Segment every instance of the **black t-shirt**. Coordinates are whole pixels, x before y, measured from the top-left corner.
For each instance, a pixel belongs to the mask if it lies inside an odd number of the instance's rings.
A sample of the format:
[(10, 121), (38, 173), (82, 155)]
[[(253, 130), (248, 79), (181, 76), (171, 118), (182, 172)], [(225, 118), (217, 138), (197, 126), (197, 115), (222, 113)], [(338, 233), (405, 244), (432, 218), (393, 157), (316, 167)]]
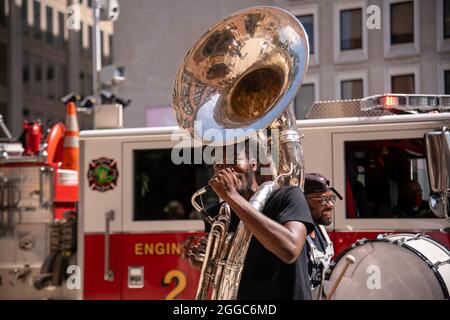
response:
[[(311, 289), (308, 271), (308, 257), (305, 249), (307, 245), (306, 242), (304, 247), (296, 261), (291, 264), (286, 264), (275, 255), (268, 250), (253, 236), (248, 250), (244, 266), (237, 299), (244, 300), (269, 299), (298, 300), (311, 300)], [(279, 189), (274, 192), (267, 201), (262, 213), (281, 224), (290, 221), (300, 221), (305, 225), (308, 234), (314, 230), (314, 224), (305, 198), (299, 187), (287, 186)], [(230, 231), (234, 231), (239, 223), (238, 217), (233, 212), (230, 227)], [(218, 213), (219, 204), (207, 210), (208, 214), (213, 216)]]
[[(310, 259), (310, 247), (308, 243), (305, 244), (308, 260), (308, 269), (310, 277), (311, 282), (311, 286), (315, 288), (315, 287), (319, 286), (322, 282), (323, 272), (324, 267), (322, 263), (317, 263)], [(327, 245), (327, 241), (325, 239), (317, 226), (316, 225), (314, 229), (315, 233), (315, 238), (310, 237), (317, 249), (323, 253), (325, 253)]]

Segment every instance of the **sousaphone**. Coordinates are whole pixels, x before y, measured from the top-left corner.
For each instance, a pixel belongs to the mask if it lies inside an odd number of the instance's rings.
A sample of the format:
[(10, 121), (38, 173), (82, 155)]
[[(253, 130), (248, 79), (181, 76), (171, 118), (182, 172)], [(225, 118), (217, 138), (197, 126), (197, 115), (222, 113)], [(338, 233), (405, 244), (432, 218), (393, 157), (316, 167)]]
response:
[[(271, 161), (269, 166), (270, 180), (262, 184), (250, 201), (255, 208), (261, 211), (267, 199), (276, 188), (285, 185), (303, 186), (303, 154), (291, 103), (297, 94), (306, 72), (309, 59), (309, 47), (306, 32), (297, 18), (285, 10), (274, 7), (261, 6), (242, 10), (218, 22), (201, 36), (184, 58), (178, 70), (174, 84), (172, 104), (178, 124), (193, 138), (211, 146), (220, 146), (234, 144), (255, 136), (260, 145), (264, 145)], [(205, 252), (198, 253), (198, 259), (203, 265), (196, 299), (205, 299), (212, 288), (211, 299), (236, 299), (241, 273), (251, 235), (241, 221), (234, 235), (228, 234), (230, 208), (225, 204), (221, 209), (219, 216), (214, 218)], [(204, 188), (193, 195), (193, 206), (200, 211), (204, 210), (194, 199), (205, 192)]]

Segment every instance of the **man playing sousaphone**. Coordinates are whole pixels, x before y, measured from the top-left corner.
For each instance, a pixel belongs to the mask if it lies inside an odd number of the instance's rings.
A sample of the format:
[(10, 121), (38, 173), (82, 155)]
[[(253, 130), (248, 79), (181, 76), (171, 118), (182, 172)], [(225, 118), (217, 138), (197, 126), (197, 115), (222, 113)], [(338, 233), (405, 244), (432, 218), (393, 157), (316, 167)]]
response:
[[(258, 211), (248, 202), (258, 188), (256, 173), (258, 169), (258, 163), (247, 143), (228, 147), (235, 148), (234, 157), (226, 157), (225, 147), (214, 154), (214, 176), (209, 180), (209, 184), (218, 197), (230, 206), (232, 211), (230, 227), (229, 231), (234, 231), (240, 219), (254, 237), (250, 243), (245, 261), (237, 299), (311, 299), (311, 293), (308, 272), (308, 260), (305, 243), (306, 237), (315, 227), (306, 201), (300, 188), (295, 186), (285, 186), (274, 191), (268, 199), (262, 211)], [(219, 210), (221, 203), (206, 210), (210, 216), (215, 216)], [(186, 257), (190, 260), (191, 265), (199, 267), (192, 253), (186, 252)]]
[[(306, 237), (313, 229), (313, 222), (305, 199), (301, 191), (303, 183), (303, 156), (301, 142), (291, 101), (295, 98), (305, 75), (309, 59), (309, 47), (307, 35), (299, 20), (289, 12), (279, 8), (262, 6), (245, 9), (221, 20), (205, 32), (186, 55), (177, 72), (172, 98), (172, 105), (179, 126), (193, 138), (210, 147), (215, 147), (213, 167), (214, 175), (209, 182), (209, 186), (223, 202), (220, 206), (206, 210), (196, 202), (197, 198), (206, 192), (205, 187), (196, 192), (192, 198), (192, 204), (196, 210), (210, 216), (205, 219), (212, 227), (201, 249), (188, 243), (186, 256), (197, 265), (202, 264), (196, 299), (310, 299), (311, 295), (307, 267), (307, 257), (304, 248)], [(255, 175), (259, 163), (264, 165), (266, 181), (258, 185)], [(270, 161), (258, 159), (249, 146), (254, 145), (249, 138), (255, 139), (264, 151), (258, 155)], [(228, 157), (230, 149), (236, 151), (232, 157)]]

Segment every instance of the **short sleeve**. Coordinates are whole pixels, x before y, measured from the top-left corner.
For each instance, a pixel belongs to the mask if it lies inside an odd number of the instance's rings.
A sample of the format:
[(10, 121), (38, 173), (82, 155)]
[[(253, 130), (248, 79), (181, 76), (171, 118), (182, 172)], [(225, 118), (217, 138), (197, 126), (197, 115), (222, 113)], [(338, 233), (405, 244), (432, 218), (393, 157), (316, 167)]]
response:
[(305, 226), (307, 230), (307, 234), (310, 234), (314, 229), (314, 223), (306, 200), (304, 195), (299, 187), (289, 186), (291, 187), (285, 187), (282, 191), (278, 196), (279, 205), (274, 206), (275, 208), (278, 207), (279, 214), (275, 215), (275, 220), (281, 224), (283, 224), (289, 221), (297, 221), (302, 222)]

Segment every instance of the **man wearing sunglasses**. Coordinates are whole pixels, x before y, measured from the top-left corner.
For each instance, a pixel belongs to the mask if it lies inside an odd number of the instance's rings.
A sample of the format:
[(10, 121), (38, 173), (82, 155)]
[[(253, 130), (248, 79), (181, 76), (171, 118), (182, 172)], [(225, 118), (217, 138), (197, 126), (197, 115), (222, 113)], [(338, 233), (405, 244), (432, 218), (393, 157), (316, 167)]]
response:
[(309, 260), (308, 267), (311, 283), (313, 300), (322, 298), (323, 292), (322, 288), (324, 277), (330, 266), (331, 259), (334, 255), (333, 246), (324, 227), (332, 223), (332, 214), (336, 198), (342, 199), (341, 195), (331, 186), (328, 179), (317, 173), (307, 173), (305, 177), (304, 192), (315, 226), (314, 230), (311, 234), (307, 236), (307, 251)]

